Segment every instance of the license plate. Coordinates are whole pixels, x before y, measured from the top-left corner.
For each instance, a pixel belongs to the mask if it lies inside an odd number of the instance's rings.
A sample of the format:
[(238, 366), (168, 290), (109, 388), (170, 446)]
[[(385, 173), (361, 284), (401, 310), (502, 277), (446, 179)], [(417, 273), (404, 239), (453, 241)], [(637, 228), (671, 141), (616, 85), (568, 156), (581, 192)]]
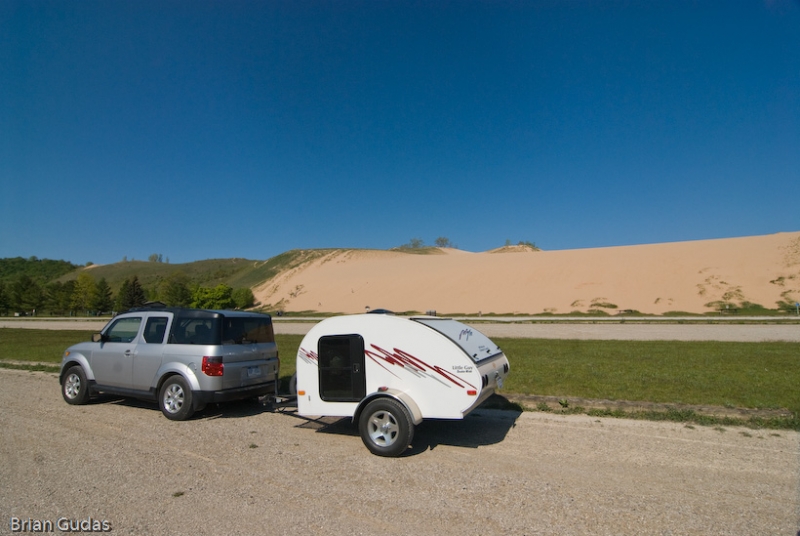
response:
[(496, 382), (498, 390), (499, 388), (500, 390), (503, 386), (503, 381), (504, 381), (502, 377), (497, 377)]
[(256, 366), (252, 366), (247, 368), (247, 378), (253, 378), (261, 376), (261, 371), (260, 367)]

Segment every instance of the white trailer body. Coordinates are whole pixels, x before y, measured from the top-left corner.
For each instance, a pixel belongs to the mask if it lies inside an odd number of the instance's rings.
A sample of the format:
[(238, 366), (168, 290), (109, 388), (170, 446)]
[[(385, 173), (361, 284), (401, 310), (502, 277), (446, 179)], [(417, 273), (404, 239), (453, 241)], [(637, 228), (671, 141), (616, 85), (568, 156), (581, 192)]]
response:
[(365, 314), (329, 318), (314, 326), (302, 340), (297, 357), (297, 412), (304, 416), (334, 416), (351, 417), (357, 422), (366, 446), (375, 454), (394, 456), (404, 451), (413, 436), (413, 427), (425, 419), (461, 419), (501, 387), (509, 371), (509, 361), (498, 346), (476, 329), (451, 319), (435, 317), (404, 317), (381, 314)]

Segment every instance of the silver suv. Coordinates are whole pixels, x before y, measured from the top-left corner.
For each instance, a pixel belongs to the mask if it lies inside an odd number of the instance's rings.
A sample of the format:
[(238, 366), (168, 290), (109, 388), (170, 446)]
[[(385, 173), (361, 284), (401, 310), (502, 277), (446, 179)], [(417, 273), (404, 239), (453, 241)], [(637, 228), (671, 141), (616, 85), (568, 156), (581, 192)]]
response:
[(270, 315), (233, 311), (215, 311), (164, 307), (135, 309), (114, 317), (91, 341), (72, 346), (64, 352), (59, 379), (64, 400), (70, 404), (85, 404), (93, 394), (106, 393), (157, 401), (163, 414), (171, 420), (184, 420), (210, 403), (276, 394), (279, 375), (278, 351)]

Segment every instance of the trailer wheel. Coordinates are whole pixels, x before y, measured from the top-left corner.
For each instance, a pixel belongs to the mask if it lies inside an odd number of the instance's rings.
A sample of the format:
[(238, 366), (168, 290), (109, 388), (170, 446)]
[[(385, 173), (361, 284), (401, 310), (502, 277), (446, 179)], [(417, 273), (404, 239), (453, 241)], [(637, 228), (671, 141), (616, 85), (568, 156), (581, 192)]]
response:
[(362, 412), (359, 421), (359, 430), (362, 440), (367, 448), (375, 455), (390, 457), (396, 457), (406, 450), (413, 437), (414, 429), (413, 423), (405, 407), (396, 400), (389, 398), (379, 398), (369, 403)]

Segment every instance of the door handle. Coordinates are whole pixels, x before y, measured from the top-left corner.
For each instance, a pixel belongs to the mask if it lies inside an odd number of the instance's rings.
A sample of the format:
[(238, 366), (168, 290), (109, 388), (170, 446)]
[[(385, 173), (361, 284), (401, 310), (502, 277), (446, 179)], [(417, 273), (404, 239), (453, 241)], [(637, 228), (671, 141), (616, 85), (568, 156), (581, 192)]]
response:
[(358, 363), (354, 363), (352, 366), (353, 373), (359, 373), (360, 371), (360, 366)]

